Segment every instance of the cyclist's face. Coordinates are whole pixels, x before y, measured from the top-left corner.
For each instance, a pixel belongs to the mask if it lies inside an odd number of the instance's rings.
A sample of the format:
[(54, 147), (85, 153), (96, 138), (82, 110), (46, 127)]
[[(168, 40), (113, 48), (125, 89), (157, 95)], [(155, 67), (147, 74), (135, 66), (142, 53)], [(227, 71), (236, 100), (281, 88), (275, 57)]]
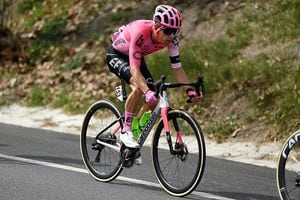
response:
[(156, 41), (160, 43), (165, 43), (163, 44), (167, 45), (174, 39), (176, 35), (175, 32), (170, 32), (172, 33), (165, 34), (163, 29), (162, 28), (158, 28), (154, 30), (154, 37)]
[(165, 43), (163, 44), (167, 45), (171, 42), (172, 42), (176, 35), (172, 34), (166, 35), (168, 34), (164, 34), (163, 30), (160, 30), (158, 33), (158, 39), (160, 43)]

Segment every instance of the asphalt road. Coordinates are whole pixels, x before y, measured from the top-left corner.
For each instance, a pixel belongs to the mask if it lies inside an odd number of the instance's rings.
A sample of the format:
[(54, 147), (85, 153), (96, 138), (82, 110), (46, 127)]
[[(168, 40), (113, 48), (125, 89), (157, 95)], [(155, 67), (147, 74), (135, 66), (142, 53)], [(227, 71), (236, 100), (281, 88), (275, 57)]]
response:
[[(27, 128), (9, 125), (0, 123), (0, 200), (14, 199), (19, 200), (67, 199), (78, 200), (88, 199), (115, 200), (126, 199), (130, 200), (135, 199), (155, 200), (164, 199), (180, 199), (167, 194), (159, 185), (155, 177), (152, 167), (150, 153), (150, 148), (146, 147), (142, 150), (143, 163), (142, 165), (123, 170), (119, 178), (109, 183), (102, 183), (95, 180), (88, 174), (81, 159), (79, 144), (79, 135), (75, 135), (44, 130)], [(278, 194), (276, 188), (275, 173), (275, 169), (257, 166), (210, 157), (208, 157), (203, 177), (196, 191), (184, 198), (187, 199), (211, 199), (230, 200), (234, 199), (247, 200), (279, 200)]]

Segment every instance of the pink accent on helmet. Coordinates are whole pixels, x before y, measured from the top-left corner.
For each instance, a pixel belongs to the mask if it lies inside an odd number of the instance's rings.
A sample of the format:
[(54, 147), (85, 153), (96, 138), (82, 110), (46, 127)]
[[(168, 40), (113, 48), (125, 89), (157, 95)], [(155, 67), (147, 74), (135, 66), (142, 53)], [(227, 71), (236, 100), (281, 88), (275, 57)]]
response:
[(156, 7), (155, 12), (153, 16), (153, 20), (157, 23), (158, 23), (164, 27), (177, 29), (181, 28), (182, 24), (182, 17), (179, 11), (175, 8), (171, 6), (167, 5), (160, 5)]

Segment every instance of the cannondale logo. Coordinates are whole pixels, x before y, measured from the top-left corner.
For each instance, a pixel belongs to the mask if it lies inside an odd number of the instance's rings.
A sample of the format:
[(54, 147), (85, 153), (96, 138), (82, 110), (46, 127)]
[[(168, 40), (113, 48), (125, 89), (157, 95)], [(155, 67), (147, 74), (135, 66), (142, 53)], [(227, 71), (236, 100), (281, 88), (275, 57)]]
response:
[(300, 132), (299, 132), (296, 134), (291, 138), (289, 140), (285, 146), (283, 152), (282, 151), (282, 155), (286, 160), (288, 153), (299, 140), (300, 142)]

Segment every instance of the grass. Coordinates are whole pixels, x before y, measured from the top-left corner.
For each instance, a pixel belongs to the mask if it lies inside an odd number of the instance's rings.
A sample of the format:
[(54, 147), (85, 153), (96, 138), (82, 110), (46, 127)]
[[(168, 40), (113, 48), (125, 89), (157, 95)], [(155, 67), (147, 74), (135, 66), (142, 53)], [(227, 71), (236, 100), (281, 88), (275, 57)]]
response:
[(251, 1), (247, 2), (249, 3), (248, 9), (245, 8), (244, 15), (249, 21), (254, 23), (258, 26), (255, 30), (260, 42), (264, 44), (273, 44), (286, 42), (296, 38), (300, 35), (300, 2), (296, 0), (283, 0), (285, 1), (278, 0), (274, 0), (271, 5), (269, 1), (259, 1), (255, 2), (257, 6), (252, 6)]
[(80, 114), (84, 113), (93, 102), (89, 99), (86, 99), (82, 101), (77, 100), (70, 91), (67, 91), (63, 89), (60, 93), (53, 98), (52, 97), (51, 107), (56, 108), (62, 108), (69, 113), (74, 114)]
[(49, 91), (44, 89), (39, 85), (37, 85), (33, 87), (27, 96), (27, 105), (30, 106), (41, 106), (46, 104), (49, 103), (49, 99), (50, 99), (49, 95)]
[(68, 104), (70, 104), (71, 100), (71, 98), (67, 95), (70, 93), (64, 90), (62, 91), (55, 97), (54, 98), (51, 104), (53, 108), (60, 108)]
[(0, 101), (0, 107), (4, 106), (9, 105), (10, 101), (8, 97), (1, 96)]
[[(31, 58), (33, 63), (39, 63), (39, 60), (46, 59), (50, 57), (50, 55), (47, 55), (47, 49), (52, 45), (60, 41), (64, 35), (65, 28), (67, 24), (67, 12), (68, 6), (70, 6), (72, 2), (71, 0), (64, 1), (60, 0), (52, 0), (45, 2), (42, 0), (23, 0), (18, 2), (16, 10), (19, 14), (24, 22), (21, 27), (17, 28), (23, 30), (26, 32), (32, 31), (32, 27), (38, 22), (39, 22), (41, 26), (41, 30), (37, 31), (37, 38), (32, 44), (30, 48), (26, 49), (26, 52), (29, 58)], [(60, 9), (56, 8), (60, 5)]]
[(42, 60), (47, 60), (51, 59), (52, 55), (51, 56), (51, 51), (48, 50), (51, 45), (55, 45), (56, 44), (61, 40), (62, 40), (65, 28), (67, 22), (65, 16), (66, 15), (60, 15), (50, 20), (44, 25), (42, 30), (37, 40), (35, 40), (30, 48), (26, 49), (26, 53), (33, 62), (38, 63)]
[(77, 68), (81, 67), (85, 62), (85, 57), (83, 56), (78, 56), (64, 64), (63, 63), (62, 69), (65, 71), (70, 71)]
[(9, 80), (15, 77), (16, 77), (16, 72), (10, 71), (5, 70), (1, 75), (2, 78)]
[(238, 127), (236, 123), (237, 119), (238, 119), (237, 115), (229, 115), (224, 119), (220, 121), (214, 123), (209, 126), (206, 130), (209, 133), (214, 135), (217, 139), (217, 140), (221, 141), (229, 137)]
[(17, 6), (17, 11), (20, 13), (25, 14), (25, 13), (30, 11), (34, 9), (38, 6), (41, 6), (43, 2), (43, 0), (23, 0), (19, 2)]

